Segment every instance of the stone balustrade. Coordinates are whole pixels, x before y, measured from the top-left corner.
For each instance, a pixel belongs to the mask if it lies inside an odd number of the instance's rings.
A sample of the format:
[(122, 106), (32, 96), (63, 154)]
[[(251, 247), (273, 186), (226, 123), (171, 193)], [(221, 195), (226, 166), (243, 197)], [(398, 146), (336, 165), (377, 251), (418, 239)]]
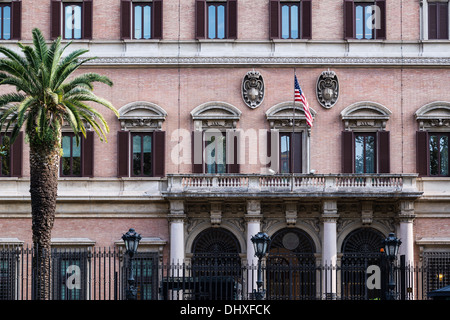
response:
[(400, 197), (417, 197), (421, 194), (416, 187), (416, 174), (326, 174), (317, 175), (307, 174), (286, 174), (268, 175), (246, 174), (221, 174), (217, 175), (201, 174), (173, 174), (168, 176), (168, 185), (166, 194), (170, 196), (182, 195), (187, 196), (244, 196), (281, 196), (310, 197), (314, 196), (331, 197)]

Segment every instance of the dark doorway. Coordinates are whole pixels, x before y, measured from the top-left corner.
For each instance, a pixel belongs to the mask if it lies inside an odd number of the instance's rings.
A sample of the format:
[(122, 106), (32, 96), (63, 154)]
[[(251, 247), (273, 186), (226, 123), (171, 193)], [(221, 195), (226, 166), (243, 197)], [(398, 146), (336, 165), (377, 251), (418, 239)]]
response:
[(343, 299), (382, 299), (383, 286), (380, 287), (370, 288), (367, 284), (368, 277), (372, 274), (368, 274), (369, 266), (376, 266), (380, 272), (380, 276), (384, 275), (385, 269), (385, 261), (380, 250), (385, 236), (377, 230), (372, 228), (360, 228), (351, 232), (345, 239), (342, 246), (341, 275), (341, 293)]
[(236, 291), (238, 287), (238, 282), (242, 277), (240, 255), (241, 249), (237, 238), (229, 231), (223, 228), (209, 228), (200, 233), (194, 241), (192, 251), (193, 252), (192, 263), (193, 294), (195, 299), (220, 300), (231, 300), (236, 298)]
[(267, 287), (268, 299), (284, 299), (288, 300), (305, 299), (314, 299), (316, 292), (316, 276), (315, 255), (314, 257), (315, 248), (314, 244), (310, 236), (302, 230), (297, 228), (285, 228), (275, 233), (270, 244), (267, 262)]

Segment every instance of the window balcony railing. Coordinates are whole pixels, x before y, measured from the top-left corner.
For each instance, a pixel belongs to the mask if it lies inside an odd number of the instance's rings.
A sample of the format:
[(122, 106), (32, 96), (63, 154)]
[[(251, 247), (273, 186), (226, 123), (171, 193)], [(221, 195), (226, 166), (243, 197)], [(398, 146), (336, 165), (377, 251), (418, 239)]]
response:
[(282, 194), (307, 197), (316, 196), (379, 196), (390, 197), (398, 195), (416, 197), (421, 194), (416, 187), (416, 174), (305, 174), (283, 174), (269, 175), (247, 174), (173, 174), (168, 176), (168, 183), (167, 194), (171, 195), (182, 194), (186, 196), (231, 196), (235, 195), (240, 196), (244, 193), (248, 196), (262, 194), (269, 196)]

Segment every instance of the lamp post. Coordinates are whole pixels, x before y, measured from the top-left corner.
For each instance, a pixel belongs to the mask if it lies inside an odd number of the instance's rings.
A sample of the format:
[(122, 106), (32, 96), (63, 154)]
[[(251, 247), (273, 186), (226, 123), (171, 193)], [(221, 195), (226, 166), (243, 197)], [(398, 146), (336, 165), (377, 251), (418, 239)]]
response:
[(386, 295), (387, 300), (396, 300), (396, 294), (394, 290), (395, 289), (394, 272), (394, 261), (396, 260), (399, 248), (401, 244), (401, 240), (396, 237), (394, 233), (390, 233), (387, 238), (383, 241), (384, 251), (388, 260), (389, 264), (389, 276), (388, 291)]
[(122, 238), (124, 241), (126, 249), (126, 253), (129, 255), (130, 271), (128, 281), (128, 288), (126, 294), (126, 300), (137, 300), (137, 289), (135, 286), (135, 281), (133, 273), (133, 257), (136, 253), (141, 238), (140, 234), (136, 233), (134, 229), (131, 227), (127, 233), (123, 234)]
[(265, 233), (259, 232), (251, 238), (251, 240), (254, 246), (255, 252), (255, 256), (258, 257), (258, 272), (257, 279), (256, 283), (258, 288), (256, 292), (254, 292), (257, 300), (262, 300), (266, 291), (262, 289), (263, 284), (262, 275), (262, 270), (261, 261), (263, 257), (267, 254), (268, 245), (270, 241), (270, 237)]

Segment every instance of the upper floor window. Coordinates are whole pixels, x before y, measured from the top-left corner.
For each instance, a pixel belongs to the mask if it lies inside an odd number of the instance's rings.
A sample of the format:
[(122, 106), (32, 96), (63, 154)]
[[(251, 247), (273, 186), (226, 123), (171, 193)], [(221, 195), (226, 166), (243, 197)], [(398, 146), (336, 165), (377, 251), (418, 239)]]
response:
[(428, 2), (428, 39), (449, 39), (449, 23), (448, 25), (449, 17), (449, 13), (448, 2)]
[(151, 12), (152, 10), (151, 3), (135, 3), (133, 9), (133, 39), (151, 39)]
[(161, 107), (151, 103), (142, 101), (130, 103), (120, 108), (119, 112), (120, 116), (119, 119), (122, 129), (118, 133), (118, 177), (128, 177), (132, 176), (141, 177), (161, 177), (165, 175), (165, 131), (160, 130), (163, 122), (167, 114)]
[(420, 176), (442, 176), (446, 177), (450, 176), (449, 167), (449, 147), (450, 131), (448, 128), (450, 121), (450, 102), (438, 101), (427, 104), (416, 111), (415, 115), (419, 125), (419, 129), (416, 134), (416, 157), (417, 171)]
[(237, 0), (216, 1), (196, 0), (195, 3), (195, 35), (196, 39), (237, 39)]
[(294, 2), (288, 2), (284, 3), (281, 3), (281, 38), (286, 39), (299, 39), (299, 32), (300, 28), (299, 24), (300, 20), (300, 3)]
[(52, 0), (51, 5), (51, 37), (54, 39), (61, 36), (65, 39), (71, 40), (86, 39), (92, 39), (92, 21), (93, 15), (92, 0), (67, 1), (57, 0)]
[(152, 133), (131, 133), (132, 145), (132, 151), (131, 149), (132, 157), (132, 176), (153, 176), (152, 165), (153, 160), (152, 157)]
[(20, 39), (21, 35), (21, 0), (17, 1), (4, 2), (0, 2), (0, 40), (16, 40)]
[(293, 1), (270, 0), (269, 15), (270, 20), (269, 25), (269, 33), (271, 39), (311, 39), (311, 32), (312, 28), (311, 26), (312, 18), (311, 20), (312, 11), (311, 0)]
[(390, 132), (386, 130), (386, 122), (390, 119), (391, 111), (379, 104), (372, 102), (365, 102), (364, 101), (350, 105), (341, 112), (341, 117), (344, 123), (345, 129), (342, 133), (342, 173), (368, 174), (373, 173), (390, 173)]
[(144, 1), (121, 0), (121, 39), (128, 39), (144, 40), (153, 39), (162, 39), (162, 29), (163, 25), (162, 16), (162, 0)]
[(94, 163), (94, 156), (93, 152), (94, 142), (94, 131), (86, 131), (86, 137), (80, 135), (78, 144), (74, 133), (70, 132), (63, 132), (61, 144), (62, 150), (62, 155), (60, 161), (60, 177), (93, 177), (94, 175), (93, 169)]
[(354, 173), (376, 173), (376, 137), (375, 133), (354, 133), (354, 143), (355, 147), (354, 154), (355, 168)]
[(207, 17), (208, 23), (207, 21), (208, 39), (225, 39), (225, 19), (226, 3), (222, 3), (207, 3)]
[(367, 1), (349, 0), (344, 0), (344, 39), (351, 39), (369, 40), (374, 39), (386, 39), (386, 0)]
[(22, 153), (23, 147), (23, 134), (24, 133), (20, 132), (15, 141), (11, 146), (10, 139), (10, 134), (4, 134), (0, 135), (0, 146), (3, 146), (4, 155), (0, 155), (0, 177), (22, 177), (22, 161), (23, 157)]
[(60, 171), (61, 176), (81, 176), (81, 144), (76, 142), (77, 140), (74, 134), (69, 134), (65, 133), (62, 137), (62, 143), (61, 141), (62, 146), (61, 167), (61, 173)]
[(429, 133), (429, 142), (430, 164), (430, 176), (449, 176), (449, 141), (450, 133), (446, 132), (447, 133)]
[(64, 39), (82, 39), (82, 5), (75, 3), (64, 3), (64, 10), (63, 8), (64, 14), (63, 24), (64, 32)]
[(0, 19), (1, 23), (0, 24), (0, 28), (1, 32), (0, 33), (1, 39), (7, 40), (11, 39), (11, 4), (5, 3), (7, 4), (1, 3), (0, 4)]
[[(296, 102), (293, 107), (292, 102), (283, 102), (272, 107), (266, 111), (266, 116), (271, 129), (268, 133), (267, 140), (267, 166), (270, 170), (279, 173), (304, 173), (309, 172), (309, 147), (308, 149), (311, 128), (307, 125), (307, 121), (302, 107), (300, 102)], [(310, 109), (312, 116), (315, 117), (316, 113), (311, 107)], [(292, 125), (295, 121), (295, 126), (293, 131)]]

